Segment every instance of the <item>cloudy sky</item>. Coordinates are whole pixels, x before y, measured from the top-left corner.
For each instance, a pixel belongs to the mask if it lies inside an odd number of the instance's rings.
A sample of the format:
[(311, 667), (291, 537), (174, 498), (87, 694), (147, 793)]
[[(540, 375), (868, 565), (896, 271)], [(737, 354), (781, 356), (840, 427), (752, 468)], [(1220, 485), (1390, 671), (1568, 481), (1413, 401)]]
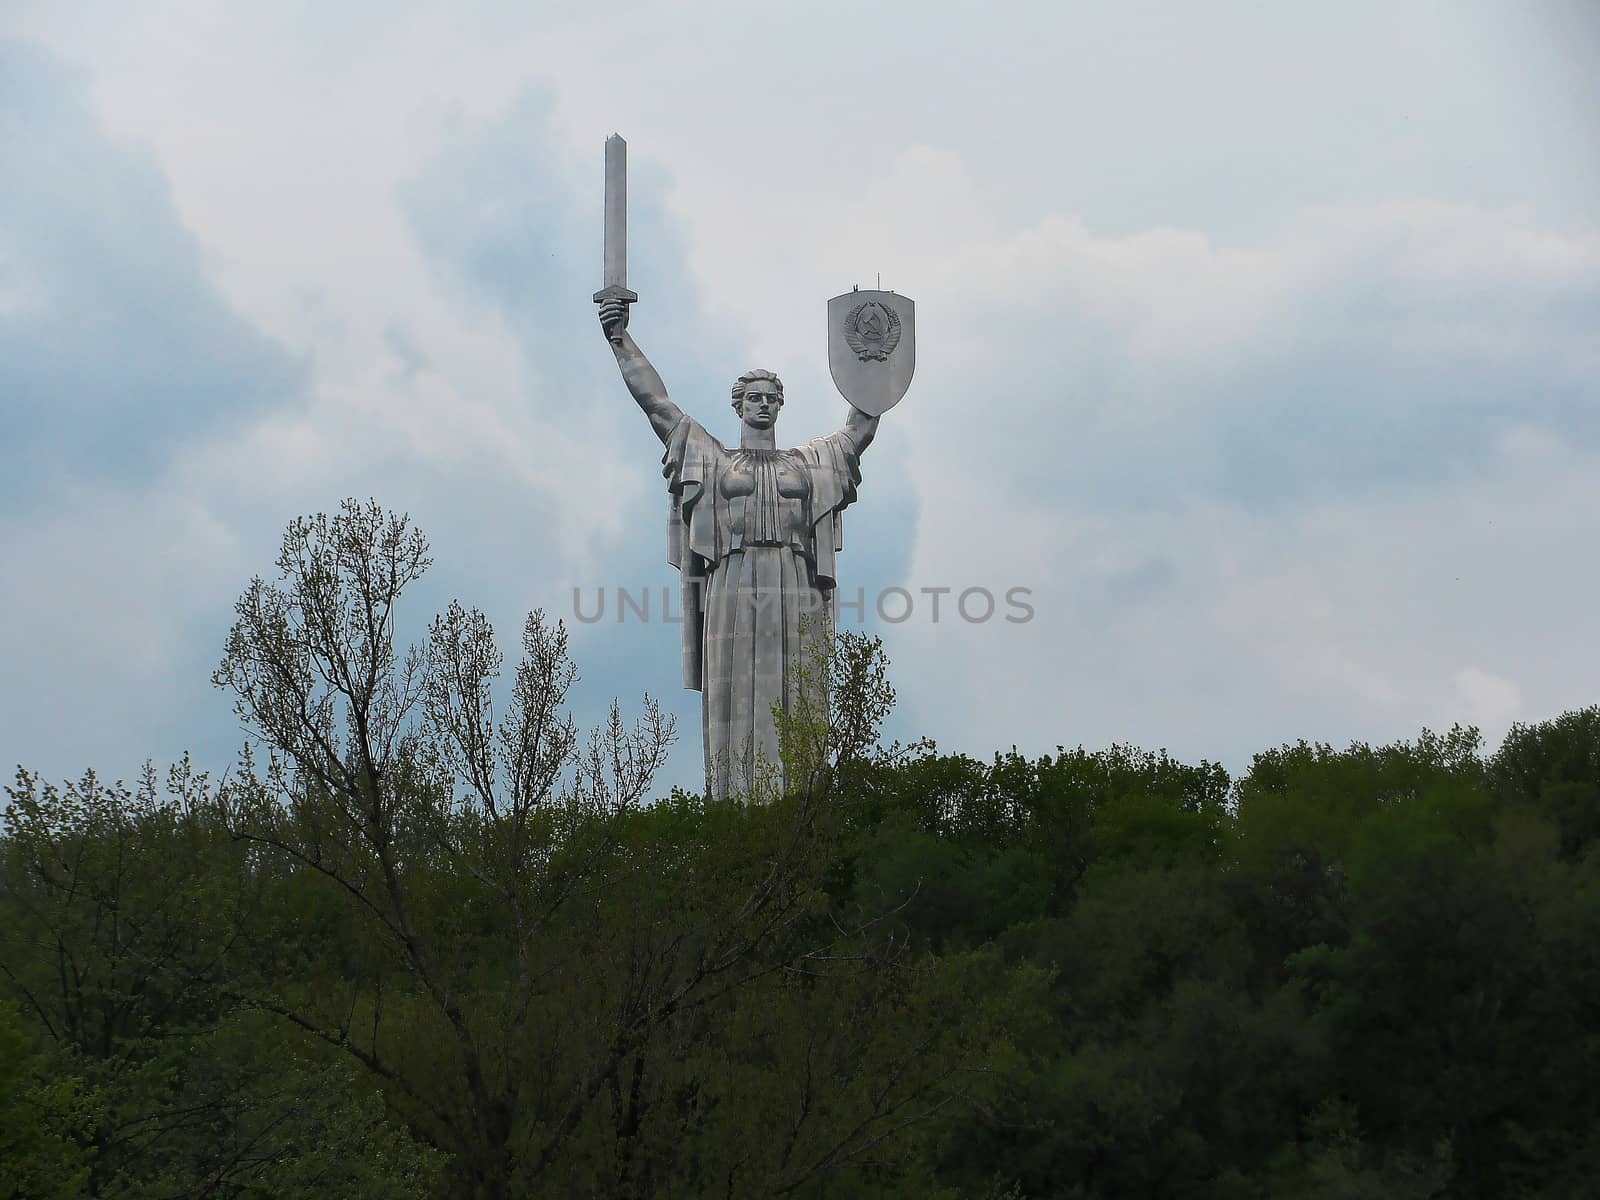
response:
[[(894, 660), (897, 733), (976, 753), (1129, 743), (1245, 768), (1253, 752), (1288, 740), (1381, 741), (1471, 723), (1495, 743), (1509, 725), (1600, 701), (1600, 76), (1600, 10), (1589, 0), (1283, 3), (564, 4), (86, 4), (9, 0), (0, 18), (0, 755), (61, 777), (89, 767), (124, 778), (186, 750), (220, 769), (242, 739), (225, 697), (209, 684), (237, 594), (272, 563), (285, 522), (359, 495), (408, 512), (432, 539), (437, 566), (411, 602), (414, 631), (454, 596), (489, 612), (509, 649), (530, 607), (571, 618), (574, 593), (675, 586), (664, 556), (660, 446), (621, 386), (588, 297), (600, 284), (601, 143), (615, 129), (630, 140), (633, 330), (681, 405), (732, 440), (727, 384), (749, 365), (777, 369), (789, 395), (779, 436), (794, 443), (837, 427), (847, 411), (828, 378), (822, 314), (828, 296), (878, 280), (918, 302), (918, 377), (867, 455), (840, 570)], [(681, 720), (671, 782), (697, 775), (699, 695), (679, 689), (676, 628), (609, 616), (574, 628), (583, 714), (653, 691)], [(921, 589), (1031, 588), (1032, 621), (965, 621)], [(883, 621), (872, 598), (895, 586), (919, 598), (908, 621)]]

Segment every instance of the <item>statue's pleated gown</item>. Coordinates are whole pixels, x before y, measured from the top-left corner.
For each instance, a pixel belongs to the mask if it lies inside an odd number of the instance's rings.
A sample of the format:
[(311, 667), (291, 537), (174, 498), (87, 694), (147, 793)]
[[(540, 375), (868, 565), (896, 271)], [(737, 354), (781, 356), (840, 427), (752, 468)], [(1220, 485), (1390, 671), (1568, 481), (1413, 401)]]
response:
[(669, 488), (668, 557), (683, 575), (684, 685), (702, 691), (707, 788), (714, 798), (746, 796), (760, 779), (782, 784), (777, 725), (773, 710), (792, 713), (804, 686), (820, 686), (823, 659), (833, 639), (834, 557), (842, 547), (841, 511), (853, 501), (860, 478), (858, 448), (844, 430), (787, 451), (727, 449), (692, 418), (684, 416), (667, 437), (663, 464)]

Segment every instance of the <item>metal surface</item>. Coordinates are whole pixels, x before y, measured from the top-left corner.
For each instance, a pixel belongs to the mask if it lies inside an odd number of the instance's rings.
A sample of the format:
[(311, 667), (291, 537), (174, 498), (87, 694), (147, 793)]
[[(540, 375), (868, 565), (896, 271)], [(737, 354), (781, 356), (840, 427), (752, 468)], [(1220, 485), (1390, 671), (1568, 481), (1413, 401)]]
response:
[(828, 349), (830, 372), (838, 390), (853, 407), (874, 416), (882, 415), (901, 400), (909, 387), (915, 367), (915, 302), (891, 291), (855, 290), (830, 299), (827, 305)]
[(746, 371), (731, 390), (740, 425), (737, 446), (726, 445), (669, 398), (667, 388), (629, 330), (630, 304), (637, 297), (626, 289), (626, 145), (616, 136), (607, 141), (606, 288), (593, 297), (624, 382), (663, 445), (662, 468), (668, 490), (667, 557), (682, 574), (681, 632), (684, 685), (702, 692), (703, 745), (708, 794), (716, 798), (760, 798), (787, 784), (775, 711), (809, 718), (826, 699), (826, 658), (833, 645), (844, 510), (856, 501), (861, 456), (876, 436), (879, 415), (904, 397), (914, 369), (915, 317), (913, 302), (890, 291), (853, 292), (829, 302), (829, 349), (833, 378), (853, 407), (840, 430), (787, 450), (779, 447), (775, 427), (784, 403), (782, 384), (770, 371)]
[[(615, 132), (605, 143), (604, 257), (603, 288), (593, 296), (595, 304), (616, 298), (630, 304), (639, 298), (627, 288), (627, 176), (626, 141)], [(614, 344), (618, 342), (619, 333), (610, 337)]]
[(625, 139), (614, 133), (605, 143), (604, 288), (627, 288), (627, 151)]

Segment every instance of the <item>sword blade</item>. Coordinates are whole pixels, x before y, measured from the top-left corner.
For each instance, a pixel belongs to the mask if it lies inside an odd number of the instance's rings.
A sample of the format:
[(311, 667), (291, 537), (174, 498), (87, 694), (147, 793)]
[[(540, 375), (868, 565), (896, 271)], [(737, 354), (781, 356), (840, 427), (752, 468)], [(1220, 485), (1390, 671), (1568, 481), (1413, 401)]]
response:
[(625, 140), (618, 134), (613, 134), (605, 142), (605, 176), (604, 287), (627, 289), (627, 150)]
[[(618, 134), (612, 134), (605, 143), (605, 169), (604, 286), (593, 298), (597, 304), (617, 299), (628, 305), (639, 299), (626, 285), (627, 234), (626, 229), (627, 192), (626, 187), (626, 141)], [(613, 325), (608, 338), (615, 345), (623, 345), (623, 332)]]

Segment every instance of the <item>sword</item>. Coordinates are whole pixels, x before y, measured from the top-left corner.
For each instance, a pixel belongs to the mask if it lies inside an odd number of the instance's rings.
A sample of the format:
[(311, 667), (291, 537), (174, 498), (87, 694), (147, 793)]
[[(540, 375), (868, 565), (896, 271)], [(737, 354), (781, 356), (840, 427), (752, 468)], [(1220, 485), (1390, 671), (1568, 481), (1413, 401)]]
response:
[[(638, 299), (638, 295), (627, 288), (626, 269), (627, 247), (627, 188), (626, 141), (615, 132), (605, 142), (604, 243), (604, 262), (603, 289), (594, 294), (593, 301), (598, 304), (610, 299), (618, 299), (630, 304)], [(611, 342), (620, 346), (623, 334), (620, 329), (609, 336)]]

